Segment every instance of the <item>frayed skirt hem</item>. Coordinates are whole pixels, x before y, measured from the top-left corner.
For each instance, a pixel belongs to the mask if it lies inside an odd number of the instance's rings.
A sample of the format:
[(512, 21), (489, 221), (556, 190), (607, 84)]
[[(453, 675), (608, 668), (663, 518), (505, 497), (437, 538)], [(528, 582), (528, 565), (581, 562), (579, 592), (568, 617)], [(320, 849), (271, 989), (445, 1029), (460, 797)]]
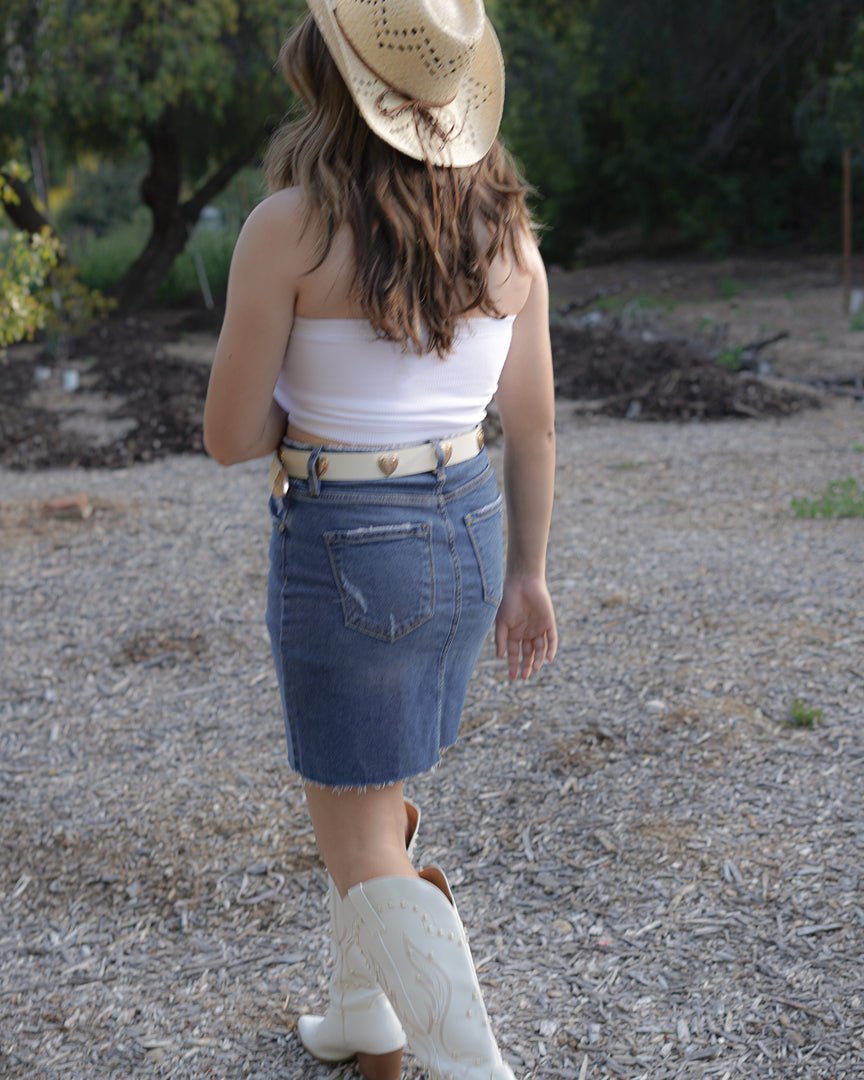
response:
[(357, 783), (334, 782), (324, 781), (316, 777), (308, 776), (293, 766), (289, 762), (289, 766), (303, 785), (319, 790), (333, 791), (338, 794), (356, 793), (363, 794), (370, 790), (380, 791), (398, 784), (435, 771), (441, 766), (445, 754), (456, 743), (451, 743), (441, 748), (438, 760), (430, 766), (388, 780), (370, 780)]

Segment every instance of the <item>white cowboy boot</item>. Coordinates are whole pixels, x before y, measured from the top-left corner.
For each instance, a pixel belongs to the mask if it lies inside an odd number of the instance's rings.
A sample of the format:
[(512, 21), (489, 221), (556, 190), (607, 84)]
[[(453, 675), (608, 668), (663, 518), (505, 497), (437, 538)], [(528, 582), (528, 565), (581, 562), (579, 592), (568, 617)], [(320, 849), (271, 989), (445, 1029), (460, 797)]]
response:
[(446, 877), (438, 867), (427, 867), (418, 878), (395, 876), (372, 879), (350, 888), (344, 903), (354, 910), (359, 944), (401, 1021), (411, 1050), (435, 1080), (515, 1080), (513, 1072), (503, 1061), (486, 1012), (465, 932), (456, 910)]
[[(351, 915), (331, 878), (329, 892), (333, 961), (329, 990), (329, 1007), (323, 1016), (305, 1015), (298, 1018), (298, 1034), (306, 1050), (316, 1059), (329, 1063), (344, 1061), (356, 1056), (359, 1072), (369, 1080), (398, 1080), (405, 1034), (389, 1001), (378, 985), (353, 935)], [(404, 800), (408, 821), (406, 840), (408, 853), (411, 858), (418, 831), (421, 814), (419, 808), (408, 800)]]

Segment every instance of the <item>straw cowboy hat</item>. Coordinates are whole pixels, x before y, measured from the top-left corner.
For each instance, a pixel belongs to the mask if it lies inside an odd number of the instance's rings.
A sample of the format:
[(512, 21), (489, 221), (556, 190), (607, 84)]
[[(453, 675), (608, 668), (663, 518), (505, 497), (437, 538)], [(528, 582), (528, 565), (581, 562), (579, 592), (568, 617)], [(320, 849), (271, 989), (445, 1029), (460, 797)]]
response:
[(481, 0), (307, 0), (310, 11), (363, 119), (380, 138), (410, 157), (444, 166), (462, 167), (478, 162), (491, 147), (500, 125), (504, 94), (504, 68), (500, 47)]

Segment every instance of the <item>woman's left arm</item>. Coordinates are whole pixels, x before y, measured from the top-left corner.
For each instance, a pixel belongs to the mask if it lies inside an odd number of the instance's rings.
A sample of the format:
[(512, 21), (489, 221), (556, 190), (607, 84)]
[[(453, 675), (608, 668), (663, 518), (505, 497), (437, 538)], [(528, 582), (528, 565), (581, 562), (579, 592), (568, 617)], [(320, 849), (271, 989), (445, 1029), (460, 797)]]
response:
[(273, 391), (282, 365), (293, 322), (298, 279), (304, 271), (305, 245), (301, 241), (303, 218), (302, 198), (295, 188), (273, 194), (255, 208), (243, 226), (233, 254), (229, 278), (225, 316), (214, 359), (204, 412), (204, 444), (209, 454), (224, 466), (272, 453), (284, 434), (285, 414), (273, 399)]

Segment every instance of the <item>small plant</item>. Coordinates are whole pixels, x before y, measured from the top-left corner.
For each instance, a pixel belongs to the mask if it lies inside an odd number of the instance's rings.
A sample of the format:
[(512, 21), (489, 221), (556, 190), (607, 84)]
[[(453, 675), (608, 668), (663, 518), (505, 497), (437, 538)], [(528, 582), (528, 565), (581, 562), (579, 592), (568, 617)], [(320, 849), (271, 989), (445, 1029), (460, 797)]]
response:
[(632, 299), (631, 304), (637, 312), (647, 312), (657, 310), (671, 312), (675, 310), (677, 306), (676, 301), (669, 297), (659, 297), (648, 294), (640, 294)]
[(810, 706), (801, 698), (794, 698), (790, 705), (788, 716), (786, 722), (788, 727), (812, 729), (824, 719), (824, 713), (821, 708)]
[(719, 288), (722, 299), (726, 301), (730, 301), (736, 297), (741, 291), (741, 285), (732, 278), (722, 278), (719, 283)]
[(628, 471), (641, 469), (651, 465), (652, 463), (647, 461), (623, 460), (622, 461), (612, 462), (606, 466), (607, 469), (617, 471)]
[(743, 347), (739, 346), (724, 349), (719, 351), (716, 356), (717, 362), (729, 371), (737, 372), (741, 370), (741, 359), (743, 352)]
[(792, 499), (791, 506), (793, 513), (799, 518), (864, 518), (864, 487), (853, 476), (845, 479), (830, 482), (821, 496), (817, 498), (801, 497)]
[(625, 305), (627, 301), (619, 295), (600, 297), (594, 304), (594, 309), (604, 313), (612, 313), (620, 311)]
[(864, 331), (864, 311), (856, 313), (850, 320), (849, 327), (850, 332), (860, 332)]
[(859, 441), (852, 444), (850, 448), (853, 452), (858, 453), (864, 453), (864, 442)]

